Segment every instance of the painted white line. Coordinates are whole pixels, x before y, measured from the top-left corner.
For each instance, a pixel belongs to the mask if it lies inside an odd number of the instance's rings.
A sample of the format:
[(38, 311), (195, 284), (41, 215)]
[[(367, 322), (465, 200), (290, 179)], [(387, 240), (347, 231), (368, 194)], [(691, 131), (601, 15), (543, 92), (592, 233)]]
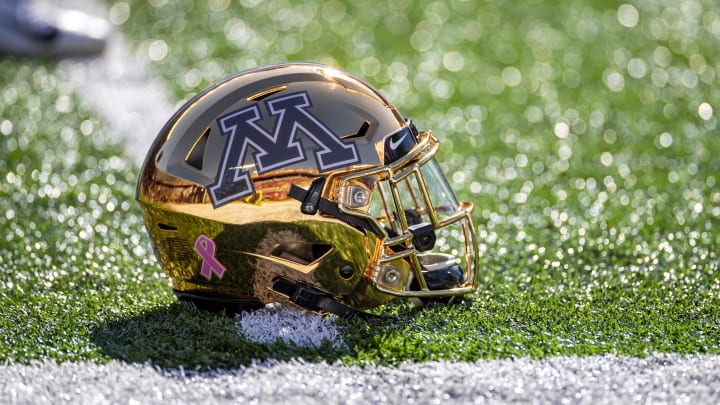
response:
[(328, 341), (336, 350), (346, 346), (333, 321), (336, 317), (324, 317), (318, 314), (300, 310), (279, 304), (274, 304), (252, 312), (246, 312), (236, 316), (236, 325), (238, 332), (250, 341), (259, 343), (272, 344), (280, 340), (304, 347), (319, 347)]
[(162, 371), (149, 366), (114, 362), (105, 365), (66, 363), (59, 365), (51, 362), (0, 367), (0, 402), (8, 404), (23, 403), (65, 403), (220, 404), (230, 403), (369, 404), (501, 403), (604, 404), (648, 403), (717, 403), (720, 398), (720, 356), (685, 356), (656, 354), (644, 359), (609, 356), (579, 358), (557, 357), (539, 361), (525, 359), (486, 361), (471, 363), (407, 363), (395, 368), (383, 367), (350, 367), (298, 361), (259, 363), (233, 370), (221, 370), (199, 373), (180, 370)]
[[(86, 59), (69, 59), (59, 62), (59, 72), (72, 84), (83, 101), (93, 108), (106, 123), (111, 135), (124, 140), (127, 154), (138, 165), (142, 163), (150, 145), (164, 124), (171, 116), (175, 110), (174, 104), (170, 101), (163, 83), (152, 75), (142, 59), (133, 54), (123, 36), (116, 30), (109, 39), (104, 54), (96, 58)], [(93, 2), (80, 2), (69, 0), (58, 1), (57, 7), (72, 9), (79, 9), (97, 16), (107, 17), (107, 10), (104, 5)]]

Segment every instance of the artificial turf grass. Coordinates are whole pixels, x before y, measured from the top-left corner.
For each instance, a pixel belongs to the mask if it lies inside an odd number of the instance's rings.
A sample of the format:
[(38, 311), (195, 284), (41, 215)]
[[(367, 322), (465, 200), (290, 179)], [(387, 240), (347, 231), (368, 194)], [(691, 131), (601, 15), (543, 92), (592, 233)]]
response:
[(191, 304), (183, 303), (174, 303), (166, 306), (159, 306), (151, 310), (132, 317), (124, 317), (96, 325), (93, 331), (93, 342), (100, 347), (105, 358), (114, 358), (129, 362), (150, 362), (154, 365), (165, 368), (206, 369), (233, 368), (268, 359), (281, 360), (302, 359), (306, 361), (334, 361), (349, 353), (345, 348), (334, 347), (336, 342), (324, 341), (317, 347), (304, 347), (278, 339), (275, 343), (266, 344), (249, 341), (237, 330), (237, 320), (234, 314), (199, 310)]
[[(518, 356), (582, 355), (607, 353), (642, 355), (652, 352), (718, 353), (717, 311), (720, 286), (717, 255), (720, 196), (717, 189), (720, 141), (714, 134), (717, 118), (698, 118), (698, 104), (718, 100), (717, 88), (705, 73), (718, 64), (712, 37), (700, 23), (694, 52), (672, 37), (650, 41), (617, 25), (616, 9), (594, 10), (606, 31), (605, 41), (590, 54), (570, 45), (576, 34), (563, 31), (581, 20), (570, 15), (565, 25), (536, 14), (535, 33), (564, 39), (541, 64), (553, 74), (544, 78), (531, 58), (508, 61), (479, 47), (471, 52), (487, 60), (478, 70), (449, 73), (441, 68), (446, 37), (438, 38), (439, 47), (423, 52), (383, 42), (381, 34), (371, 41), (382, 67), (367, 79), (391, 93), (401, 109), (435, 130), (443, 141), (441, 160), (462, 198), (474, 201), (483, 263), (479, 291), (457, 306), (434, 306), (419, 311), (403, 303), (384, 309), (395, 318), (379, 321), (340, 321), (349, 352), (250, 343), (236, 335), (232, 319), (178, 306), (150, 253), (150, 245), (133, 199), (135, 170), (102, 126), (54, 73), (53, 65), (4, 60), (0, 122), (3, 177), (0, 224), (7, 231), (0, 247), (0, 328), (3, 334), (0, 361), (27, 362), (37, 359), (151, 362), (167, 367), (233, 367), (266, 357), (386, 364), (433, 359), (462, 360)], [(155, 65), (180, 98), (246, 64), (272, 62), (284, 55), (270, 53), (267, 60), (244, 53), (225, 42), (223, 29), (203, 38), (201, 29), (189, 29), (173, 37), (176, 27), (133, 22), (130, 34), (164, 39), (172, 51)], [(667, 73), (667, 84), (659, 87), (650, 69), (643, 79), (625, 75), (625, 91), (610, 91), (603, 81), (606, 70), (627, 73), (621, 61), (634, 56)], [(342, 46), (323, 55), (309, 47), (287, 58), (317, 60), (325, 56), (358, 73), (367, 72), (368, 54), (359, 54), (356, 61)], [(495, 95), (487, 91), (465, 77), (498, 78), (510, 62), (529, 80)], [(388, 75), (394, 70), (384, 61), (401, 62), (414, 80), (406, 100)], [(232, 13), (196, 14), (187, 24), (231, 25)], [(579, 88), (559, 73), (577, 69), (577, 57), (589, 57)], [(210, 62), (183, 52), (200, 43), (214, 44)], [(642, 21), (680, 16), (671, 4), (665, 17), (641, 5)], [(341, 31), (314, 44), (354, 42), (353, 32)], [(423, 14), (420, 3), (413, 11), (408, 37)], [(696, 86), (685, 86), (683, 68), (696, 74)], [(441, 97), (444, 80), (456, 89), (450, 98)], [(205, 74), (200, 82), (185, 80), (194, 68)], [(170, 9), (132, 15), (167, 17)], [(668, 66), (659, 65), (655, 55), (671, 54)], [(490, 14), (506, 16), (507, 8), (493, 6)], [(506, 44), (521, 50), (527, 46), (510, 38)], [(324, 10), (323, 18), (338, 16), (338, 10)], [(366, 26), (358, 43), (369, 39)], [(706, 60), (703, 72), (695, 55)], [(437, 70), (426, 69), (434, 59)], [(150, 41), (138, 48), (147, 52)]]
[(643, 357), (655, 352), (719, 354), (717, 323), (714, 316), (717, 307), (702, 300), (679, 300), (667, 301), (664, 296), (654, 297), (642, 296), (637, 303), (631, 298), (606, 298), (589, 304), (561, 295), (526, 295), (518, 294), (497, 296), (483, 304), (477, 301), (457, 306), (442, 306), (415, 312), (414, 316), (386, 325), (368, 323), (355, 325), (355, 332), (344, 334), (346, 340), (357, 352), (344, 360), (350, 363), (361, 362), (396, 364), (405, 361), (473, 361), (484, 359), (527, 357), (542, 359), (551, 356), (579, 356), (611, 354)]
[(146, 255), (151, 249), (144, 247), (147, 240), (138, 230), (142, 225), (141, 217), (132, 203), (135, 174), (130, 161), (122, 157), (122, 146), (105, 132), (102, 123), (76, 98), (71, 89), (55, 71), (55, 65), (47, 62), (8, 58), (0, 62), (2, 66), (0, 110), (0, 167), (4, 177), (0, 187), (0, 228), (4, 230), (0, 247), (0, 325), (1, 335), (0, 360), (25, 362), (47, 358), (58, 360), (77, 360), (100, 357), (96, 348), (90, 341), (90, 328), (101, 319), (120, 313), (126, 315), (171, 298), (164, 288), (166, 281), (156, 275), (149, 263), (154, 262)]

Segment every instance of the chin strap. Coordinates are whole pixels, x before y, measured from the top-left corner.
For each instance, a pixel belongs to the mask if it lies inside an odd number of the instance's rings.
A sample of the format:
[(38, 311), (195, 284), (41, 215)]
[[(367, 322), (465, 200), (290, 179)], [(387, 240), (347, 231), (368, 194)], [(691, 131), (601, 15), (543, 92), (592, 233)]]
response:
[(341, 211), (337, 204), (327, 199), (321, 197), (323, 187), (325, 183), (325, 177), (320, 177), (312, 182), (309, 189), (306, 190), (293, 184), (288, 192), (288, 196), (301, 202), (301, 211), (305, 214), (310, 215), (314, 215), (319, 211), (323, 213), (334, 217), (342, 221), (361, 229), (367, 230), (377, 235), (378, 237), (383, 238), (384, 234), (373, 222), (363, 218), (346, 214)]
[[(385, 236), (373, 221), (343, 213), (336, 203), (321, 197), (323, 188), (326, 180), (324, 176), (313, 181), (308, 190), (304, 189), (293, 184), (288, 192), (288, 196), (301, 202), (301, 212), (307, 215), (315, 215), (318, 211), (336, 218), (357, 228), (369, 231), (381, 238)], [(292, 302), (304, 308), (312, 311), (323, 310), (342, 317), (359, 317), (365, 319), (377, 318), (378, 316), (357, 310), (339, 302), (327, 294), (314, 289), (301, 283), (296, 284), (287, 280), (277, 279), (274, 283), (272, 289), (288, 296)]]
[(354, 309), (337, 301), (330, 296), (301, 283), (296, 284), (287, 280), (281, 279), (277, 279), (273, 284), (272, 289), (289, 297), (290, 301), (303, 308), (313, 311), (323, 310), (344, 318), (357, 317), (365, 319), (377, 318), (378, 316)]

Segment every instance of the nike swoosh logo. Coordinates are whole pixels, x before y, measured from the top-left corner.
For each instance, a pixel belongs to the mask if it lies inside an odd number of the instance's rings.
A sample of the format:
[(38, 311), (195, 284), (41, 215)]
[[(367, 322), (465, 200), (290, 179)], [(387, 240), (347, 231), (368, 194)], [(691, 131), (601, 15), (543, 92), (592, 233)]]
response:
[(389, 142), (389, 147), (393, 150), (397, 149), (397, 148), (404, 140), (407, 136), (409, 134), (405, 133), (402, 137), (395, 141), (392, 140), (392, 138)]

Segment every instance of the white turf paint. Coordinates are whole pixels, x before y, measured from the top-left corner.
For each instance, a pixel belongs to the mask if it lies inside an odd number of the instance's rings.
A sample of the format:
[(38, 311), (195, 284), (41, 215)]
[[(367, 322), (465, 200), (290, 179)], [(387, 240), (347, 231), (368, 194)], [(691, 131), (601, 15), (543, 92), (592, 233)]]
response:
[(408, 363), (395, 367), (347, 367), (322, 363), (286, 362), (269, 361), (231, 370), (219, 370), (200, 373), (180, 370), (159, 370), (149, 365), (128, 364), (116, 361), (103, 365), (66, 363), (59, 365), (49, 362), (26, 365), (0, 366), (0, 402), (10, 404), (37, 403), (96, 404), (114, 403), (173, 404), (198, 403), (208, 404), (283, 403), (303, 404), (452, 403), (520, 403), (587, 404), (670, 403), (715, 404), (720, 398), (720, 356), (686, 356), (657, 354), (644, 359), (609, 356), (579, 358), (569, 357), (555, 357), (540, 361), (524, 359), (485, 361), (470, 363)]
[[(59, 63), (59, 74), (71, 83), (79, 97), (103, 119), (111, 135), (122, 140), (127, 154), (138, 166), (142, 164), (149, 147), (162, 127), (176, 109), (169, 99), (164, 85), (152, 76), (143, 60), (130, 52), (129, 46), (123, 36), (117, 30), (109, 37), (103, 57), (88, 59), (72, 59), (64, 60)], [(104, 18), (107, 14), (106, 7), (93, 1), (79, 0), (56, 0), (60, 7), (71, 9), (78, 9)]]
[(142, 64), (132, 57), (127, 51), (125, 41), (115, 34), (110, 40), (103, 59), (61, 61), (59, 67), (60, 74), (72, 84), (83, 101), (98, 113), (105, 122), (111, 135), (122, 140), (127, 154), (138, 167), (142, 164), (149, 147), (164, 124), (171, 116), (175, 109), (168, 99), (164, 89), (157, 81), (150, 79)]
[(281, 340), (303, 347), (320, 347), (326, 341), (331, 343), (334, 348), (340, 349), (346, 346), (333, 321), (334, 317), (324, 317), (318, 314), (296, 309), (286, 306), (273, 304), (259, 310), (242, 313), (236, 317), (236, 326), (239, 333), (252, 342), (271, 344)]
[[(720, 403), (720, 356), (684, 356), (668, 354), (655, 354), (643, 359), (613, 356), (585, 357), (556, 357), (538, 361), (522, 359), (451, 363), (443, 362), (406, 363), (396, 367), (348, 367), (337, 364), (267, 361), (232, 370), (221, 370), (199, 373), (181, 369), (159, 370), (148, 364), (140, 365), (113, 361), (107, 364), (38, 362), (31, 365), (0, 365), (0, 403), (98, 403), (300, 403), (304, 404), (365, 403), (501, 403), (512, 402), (535, 403)], [(59, 71), (73, 84), (84, 101), (98, 112), (113, 133), (124, 138), (128, 155), (139, 165), (156, 134), (175, 109), (161, 84), (152, 79), (143, 63), (129, 52), (122, 37), (117, 33), (111, 40), (103, 58), (83, 61), (62, 61)], [(239, 332), (251, 341), (270, 342), (282, 339), (301, 346), (316, 347), (325, 338), (338, 348), (345, 345), (330, 318), (278, 306), (237, 317), (236, 324)], [(56, 4), (74, 6), (101, 16), (106, 15), (105, 6), (78, 0), (60, 0)]]

